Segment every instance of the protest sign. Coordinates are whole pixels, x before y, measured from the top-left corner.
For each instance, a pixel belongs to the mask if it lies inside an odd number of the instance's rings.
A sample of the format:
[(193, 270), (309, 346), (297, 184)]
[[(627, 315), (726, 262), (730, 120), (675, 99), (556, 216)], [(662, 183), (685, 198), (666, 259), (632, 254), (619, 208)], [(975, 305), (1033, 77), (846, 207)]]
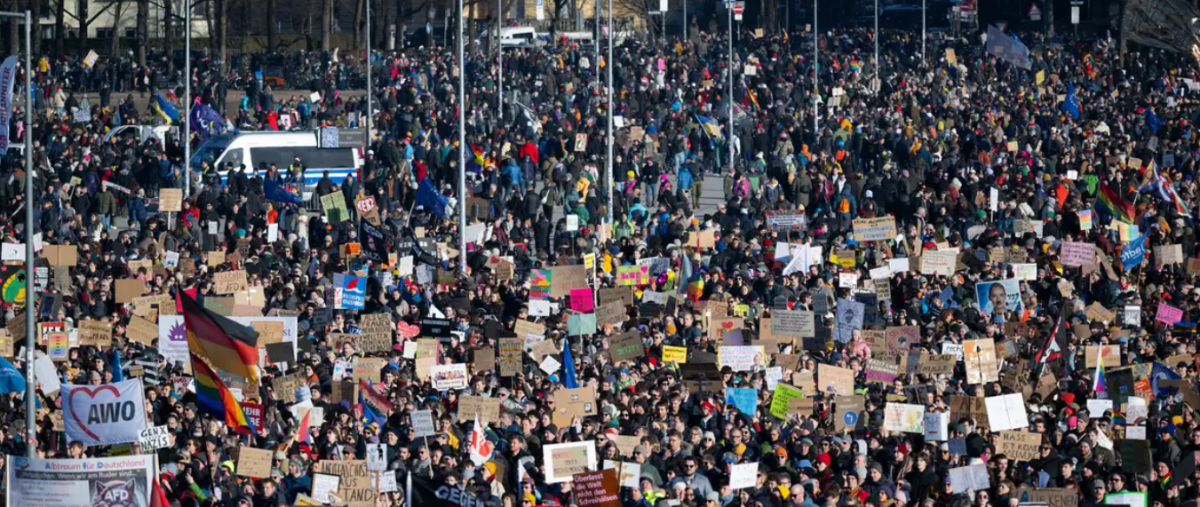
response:
[(1043, 437), (1039, 433), (1034, 433), (1014, 431), (1001, 431), (996, 441), (996, 449), (998, 453), (1004, 454), (1015, 461), (1030, 461), (1040, 458), (1039, 448)]
[(924, 433), (923, 427), (924, 421), (925, 405), (897, 403), (892, 402), (885, 405), (884, 430), (908, 433)]
[(729, 487), (734, 490), (752, 488), (757, 487), (757, 477), (759, 469), (759, 463), (755, 462), (753, 463), (743, 463), (735, 464), (730, 467)]
[(803, 337), (815, 337), (815, 323), (814, 312), (799, 310), (774, 310), (770, 319), (771, 327), (771, 333), (778, 336)]
[(1000, 431), (1024, 428), (1030, 425), (1022, 393), (1011, 394), (984, 398), (989, 422), (989, 426), (992, 431)]
[(172, 443), (167, 425), (161, 425), (144, 429), (139, 434), (138, 442), (139, 448), (143, 451), (148, 451), (171, 447)]
[(138, 441), (141, 432), (146, 426), (141, 378), (117, 383), (96, 385), (61, 385), (66, 436), (72, 441), (79, 441), (87, 445), (100, 445), (117, 444)]
[(790, 404), (792, 399), (803, 398), (804, 394), (801, 389), (791, 385), (783, 383), (778, 383), (772, 397), (770, 408), (771, 415), (781, 419), (787, 419), (790, 412)]
[(860, 243), (870, 241), (885, 241), (895, 238), (897, 234), (895, 218), (890, 216), (882, 216), (884, 217), (856, 219), (852, 222), (855, 241)]
[(1060, 255), (1063, 266), (1070, 266), (1077, 267), (1095, 263), (1095, 245), (1092, 243), (1076, 242), (1065, 242), (1062, 246), (1061, 255)]
[(500, 400), (497, 398), (464, 395), (459, 397), (458, 416), (460, 420), (474, 420), (477, 416), (482, 423), (500, 423)]
[(968, 340), (963, 343), (964, 359), (964, 365), (966, 366), (967, 380), (968, 384), (981, 384), (999, 381), (999, 377), (994, 340), (992, 339), (983, 339), (981, 340)]
[(757, 366), (766, 364), (766, 359), (764, 347), (760, 345), (756, 346), (722, 346), (718, 348), (718, 363), (720, 367), (728, 366), (734, 371), (749, 371), (753, 369)]
[(5, 478), (8, 506), (40, 506), (81, 505), (139, 507), (149, 506), (154, 495), (152, 489), (158, 477), (155, 454), (142, 454), (117, 457), (77, 459), (31, 459), (9, 454), (6, 465)]
[(830, 393), (845, 396), (849, 396), (853, 394), (854, 388), (854, 374), (853, 370), (838, 367), (821, 363), (822, 364), (818, 364), (817, 379), (818, 390), (824, 393)]
[(548, 484), (554, 484), (571, 480), (574, 474), (583, 473), (597, 468), (598, 464), (596, 454), (595, 441), (590, 441), (543, 445), (542, 449), (545, 466), (544, 481)]
[(239, 476), (255, 478), (270, 478), (274, 454), (271, 450), (265, 449), (260, 449), (243, 445), (238, 448), (238, 459), (235, 468)]
[(621, 507), (620, 492), (620, 483), (617, 470), (607, 469), (601, 471), (577, 473), (572, 475), (572, 487), (575, 503), (581, 507)]

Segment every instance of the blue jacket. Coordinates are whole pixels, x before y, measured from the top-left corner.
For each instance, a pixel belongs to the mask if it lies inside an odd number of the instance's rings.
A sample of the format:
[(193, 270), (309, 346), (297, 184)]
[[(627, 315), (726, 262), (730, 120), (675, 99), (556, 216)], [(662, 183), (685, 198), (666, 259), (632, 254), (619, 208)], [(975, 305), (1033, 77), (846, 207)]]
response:
[(519, 166), (516, 164), (511, 162), (504, 167), (502, 175), (508, 178), (509, 186), (522, 186), (521, 179), (522, 175)]

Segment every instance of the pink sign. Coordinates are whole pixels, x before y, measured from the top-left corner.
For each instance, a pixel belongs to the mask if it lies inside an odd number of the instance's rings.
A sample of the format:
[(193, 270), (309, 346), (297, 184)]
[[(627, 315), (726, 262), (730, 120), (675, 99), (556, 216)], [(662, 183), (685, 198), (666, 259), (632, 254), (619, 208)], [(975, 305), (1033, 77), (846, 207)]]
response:
[(577, 311), (585, 313), (591, 313), (594, 309), (594, 300), (593, 293), (591, 288), (583, 288), (579, 289), (572, 289), (570, 292), (570, 299), (571, 309)]
[(1166, 304), (1159, 304), (1155, 320), (1163, 323), (1167, 325), (1172, 325), (1182, 320), (1182, 310)]

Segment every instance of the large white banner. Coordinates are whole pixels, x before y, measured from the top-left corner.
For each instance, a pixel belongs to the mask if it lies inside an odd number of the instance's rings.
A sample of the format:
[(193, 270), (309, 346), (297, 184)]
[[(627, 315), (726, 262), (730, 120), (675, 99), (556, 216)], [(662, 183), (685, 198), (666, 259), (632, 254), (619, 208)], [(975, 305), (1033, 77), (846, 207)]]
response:
[(63, 385), (61, 394), (64, 414), (65, 431), (70, 441), (79, 441), (86, 445), (118, 444), (139, 441), (140, 433), (147, 427), (144, 409), (142, 379), (134, 379), (114, 384), (88, 385)]
[(4, 155), (9, 146), (10, 123), (12, 116), (12, 93), (16, 76), (17, 56), (9, 56), (0, 65), (0, 155)]
[(149, 507), (154, 470), (154, 455), (134, 455), (122, 457), (73, 460), (41, 460), (9, 455), (7, 459), (6, 475), (7, 507), (91, 507), (96, 506)]

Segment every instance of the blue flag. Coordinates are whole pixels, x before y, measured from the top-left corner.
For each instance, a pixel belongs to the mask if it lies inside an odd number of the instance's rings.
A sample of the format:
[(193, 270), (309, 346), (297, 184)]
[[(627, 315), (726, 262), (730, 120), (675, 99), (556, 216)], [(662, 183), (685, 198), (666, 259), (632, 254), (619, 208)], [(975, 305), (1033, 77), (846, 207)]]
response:
[(302, 205), (303, 201), (298, 197), (285, 189), (274, 181), (269, 179), (264, 179), (264, 189), (266, 198), (271, 201), (289, 204)]
[(1075, 88), (1073, 83), (1068, 83), (1067, 95), (1062, 105), (1062, 109), (1076, 119), (1078, 119), (1080, 115), (1080, 109), (1078, 99), (1075, 93)]
[(20, 371), (15, 368), (10, 362), (2, 357), (0, 357), (0, 394), (6, 394), (14, 392), (24, 392), (26, 389), (26, 382), (24, 377)]
[(206, 141), (213, 134), (224, 130), (225, 121), (215, 109), (208, 105), (202, 103), (194, 106), (189, 115), (189, 119), (192, 129), (196, 130), (200, 135), (202, 141)]
[(565, 343), (563, 355), (564, 381), (564, 386), (569, 389), (575, 389), (579, 387), (576, 370), (572, 356), (570, 343)]
[(446, 208), (448, 204), (448, 200), (437, 191), (430, 182), (428, 178), (421, 180), (419, 188), (416, 194), (416, 202), (424, 207), (429, 209), (435, 214), (441, 217), (446, 216)]
[(119, 352), (114, 347), (113, 354), (112, 368), (113, 376), (113, 382), (123, 382), (124, 380), (123, 370)]
[(1169, 397), (1173, 396), (1177, 393), (1178, 389), (1174, 387), (1160, 386), (1159, 380), (1180, 380), (1182, 377), (1168, 366), (1156, 361), (1153, 364), (1150, 377), (1151, 383), (1151, 388), (1155, 397)]
[(1141, 264), (1144, 259), (1146, 252), (1146, 248), (1147, 234), (1142, 234), (1141, 236), (1125, 245), (1121, 254), (1121, 261), (1124, 271), (1128, 272)]

